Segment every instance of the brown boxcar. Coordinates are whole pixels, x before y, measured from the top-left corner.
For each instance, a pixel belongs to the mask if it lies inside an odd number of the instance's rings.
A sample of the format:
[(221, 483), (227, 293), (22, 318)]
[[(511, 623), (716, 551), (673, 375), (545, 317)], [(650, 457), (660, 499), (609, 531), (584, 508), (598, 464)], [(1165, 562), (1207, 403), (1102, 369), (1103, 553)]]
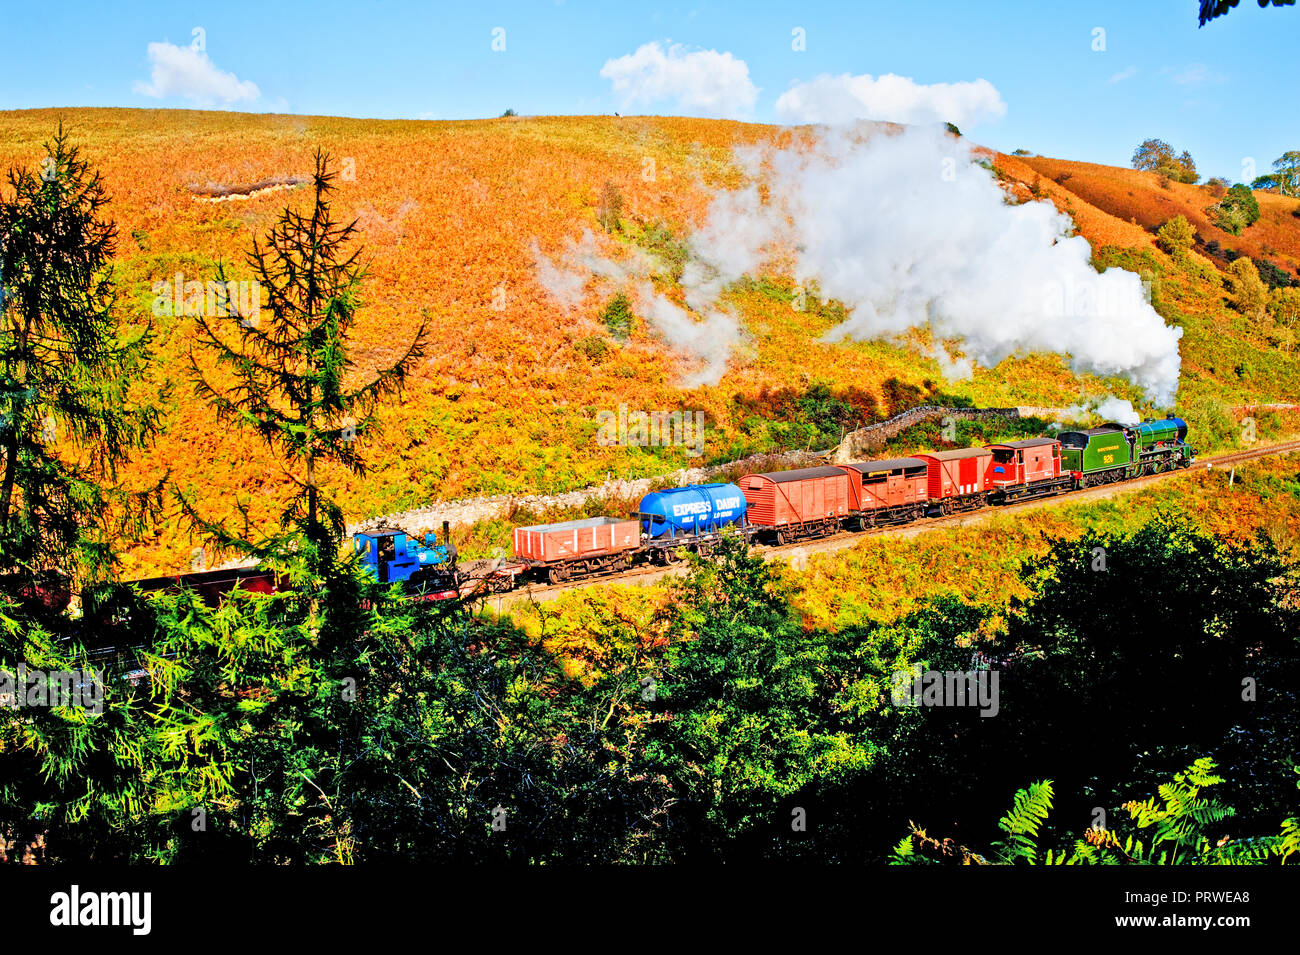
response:
[(921, 516), (928, 499), (928, 463), (920, 458), (901, 458), (838, 465), (849, 477), (849, 512), (858, 516), (858, 528), (862, 529), (883, 522), (910, 519)]
[(539, 563), (595, 558), (634, 550), (640, 544), (640, 522), (636, 519), (622, 519), (610, 517), (595, 517), (586, 519), (518, 528), (514, 529), (514, 551), (516, 556)]
[(824, 466), (746, 475), (739, 482), (747, 502), (747, 518), (751, 524), (774, 529), (779, 543), (789, 537), (814, 536), (832, 531), (849, 515), (849, 477), (840, 467)]
[(960, 506), (972, 506), (981, 502), (987, 487), (987, 466), (993, 455), (991, 451), (983, 448), (970, 448), (920, 454), (915, 456), (927, 462), (927, 491), (931, 502), (939, 504), (942, 511), (953, 510), (953, 504)]

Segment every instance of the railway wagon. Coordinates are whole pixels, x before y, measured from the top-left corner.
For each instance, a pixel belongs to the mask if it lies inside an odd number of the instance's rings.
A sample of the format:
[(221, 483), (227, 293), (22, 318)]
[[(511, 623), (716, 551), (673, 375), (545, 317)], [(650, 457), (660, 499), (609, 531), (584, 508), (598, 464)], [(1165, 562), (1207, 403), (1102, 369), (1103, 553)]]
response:
[(636, 518), (593, 517), (585, 519), (542, 525), (514, 528), (514, 554), (530, 568), (542, 574), (553, 584), (576, 577), (619, 571), (631, 566), (634, 553), (639, 550), (641, 521)]
[(900, 458), (838, 465), (849, 477), (849, 505), (851, 525), (862, 530), (882, 524), (913, 520), (922, 516), (928, 501), (928, 463), (920, 458)]
[(196, 592), (208, 606), (217, 606), (228, 593), (236, 588), (253, 593), (271, 594), (286, 589), (287, 581), (283, 581), (272, 570), (259, 566), (240, 567), (166, 575), (134, 581), (130, 583), (144, 593), (176, 593), (183, 589), (190, 589)]
[(743, 491), (732, 483), (714, 483), (667, 489), (650, 493), (641, 499), (638, 515), (644, 540), (652, 558), (668, 564), (674, 559), (682, 546), (688, 546), (697, 552), (706, 552), (725, 528), (734, 527), (745, 532), (747, 504)]
[(997, 504), (1064, 490), (1073, 486), (1073, 478), (1068, 471), (1063, 471), (1061, 459), (1061, 441), (1050, 438), (1035, 438), (1021, 441), (987, 445), (993, 456), (988, 466), (987, 483), (990, 489), (990, 499)]
[(740, 485), (747, 503), (747, 517), (749, 522), (762, 530), (778, 544), (793, 540), (821, 536), (835, 532), (849, 515), (849, 477), (842, 468), (833, 466), (815, 467), (746, 475), (741, 480)]
[(946, 514), (981, 506), (986, 502), (988, 486), (988, 465), (994, 455), (990, 450), (983, 448), (969, 448), (919, 454), (915, 456), (927, 462), (927, 488), (931, 512)]

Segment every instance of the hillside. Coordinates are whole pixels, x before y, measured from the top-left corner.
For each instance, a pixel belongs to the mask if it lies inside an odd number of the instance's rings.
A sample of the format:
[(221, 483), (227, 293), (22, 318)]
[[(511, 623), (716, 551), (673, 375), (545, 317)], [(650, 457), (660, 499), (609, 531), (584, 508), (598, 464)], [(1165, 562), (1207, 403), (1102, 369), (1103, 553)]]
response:
[[(61, 120), (105, 179), (120, 232), (117, 256), (123, 307), (130, 322), (149, 322), (156, 280), (209, 280), (223, 261), (234, 278), (247, 278), (244, 255), (286, 204), (304, 201), (288, 181), (309, 171), (312, 149), (325, 146), (344, 170), (335, 208), (360, 223), (369, 273), (353, 356), (360, 377), (401, 353), (423, 318), (429, 325), (428, 358), (384, 416), (385, 434), (363, 451), (374, 470), (365, 480), (335, 475), (345, 510), (354, 519), (465, 495), (561, 491), (601, 482), (608, 474), (631, 478), (760, 452), (827, 442), (844, 430), (937, 397), (994, 406), (1067, 406), (1086, 394), (1141, 398), (1126, 379), (1077, 377), (1057, 354), (1016, 355), (963, 381), (947, 381), (915, 332), (901, 342), (821, 340), (844, 316), (834, 303), (794, 308), (791, 277), (775, 274), (729, 288), (723, 299), (739, 316), (745, 334), (718, 384), (683, 385), (690, 363), (640, 319), (625, 343), (607, 334), (600, 295), (588, 295), (579, 309), (561, 310), (539, 282), (533, 249), (554, 257), (587, 229), (600, 233), (597, 207), (606, 180), (623, 196), (621, 231), (597, 240), (611, 255), (640, 250), (680, 264), (684, 239), (702, 225), (712, 191), (740, 184), (733, 148), (790, 136), (778, 128), (696, 119), (615, 117), (516, 118), (459, 122), (381, 121), (189, 111), (67, 109), (0, 113), (0, 165), (39, 163), (42, 143)], [(1072, 216), (1098, 260), (1157, 277), (1155, 304), (1165, 319), (1184, 328), (1178, 409), (1215, 442), (1232, 440), (1223, 406), (1293, 399), (1300, 392), (1300, 361), (1270, 345), (1263, 329), (1227, 307), (1219, 274), (1207, 259), (1181, 269), (1154, 247), (1149, 231), (1181, 211), (1207, 236), (1203, 190), (1176, 184), (1167, 192), (1142, 173), (1047, 159), (996, 156), (999, 173), (1020, 200), (1039, 192)], [(127, 479), (140, 486), (166, 470), (214, 516), (231, 516), (237, 498), (247, 500), (254, 520), (270, 520), (286, 487), (275, 460), (248, 436), (222, 429), (194, 395), (187, 371), (193, 324), (183, 317), (156, 317), (155, 387), (165, 398), (166, 426), (156, 446), (133, 462)], [(701, 459), (680, 448), (606, 448), (597, 443), (597, 413), (620, 408), (705, 412), (709, 436)], [(1260, 194), (1261, 222), (1227, 245), (1254, 256), (1267, 246), (1293, 271), (1300, 256), (1300, 221), (1287, 208), (1297, 203)], [(192, 544), (175, 522), (128, 550), (123, 569), (127, 576), (187, 566)], [(261, 187), (249, 197), (210, 198), (251, 184)], [(670, 297), (682, 295), (671, 275), (656, 280)]]

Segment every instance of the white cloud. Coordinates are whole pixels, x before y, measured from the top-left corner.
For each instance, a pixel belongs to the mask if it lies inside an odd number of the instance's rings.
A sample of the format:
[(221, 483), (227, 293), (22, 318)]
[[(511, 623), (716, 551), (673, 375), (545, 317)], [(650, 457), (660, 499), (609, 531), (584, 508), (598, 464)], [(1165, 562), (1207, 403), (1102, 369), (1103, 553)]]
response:
[(1162, 72), (1170, 75), (1173, 82), (1179, 86), (1197, 87), (1225, 82), (1226, 77), (1213, 71), (1205, 63), (1192, 63), (1178, 71), (1166, 67)]
[(951, 122), (964, 129), (1006, 114), (1006, 105), (996, 88), (984, 79), (953, 83), (919, 84), (910, 78), (887, 73), (874, 79), (870, 74), (852, 75), (847, 73), (837, 76), (823, 74), (810, 81), (792, 86), (776, 102), (776, 113), (784, 122), (842, 124), (861, 119), (912, 124)]
[(673, 44), (665, 51), (656, 41), (641, 45), (634, 53), (607, 60), (599, 74), (610, 81), (624, 108), (668, 101), (685, 113), (717, 117), (735, 118), (747, 115), (754, 107), (759, 90), (751, 81), (747, 64), (730, 53), (712, 50), (688, 52), (680, 45)]
[(150, 82), (137, 81), (133, 86), (134, 92), (156, 98), (182, 97), (200, 105), (227, 104), (258, 99), (261, 91), (253, 81), (241, 81), (232, 73), (218, 69), (205, 52), (189, 47), (181, 47), (165, 42), (148, 43), (147, 53), (151, 68)]
[(1129, 79), (1138, 74), (1139, 70), (1136, 66), (1128, 66), (1128, 67), (1111, 75), (1107, 81), (1108, 85), (1113, 85)]

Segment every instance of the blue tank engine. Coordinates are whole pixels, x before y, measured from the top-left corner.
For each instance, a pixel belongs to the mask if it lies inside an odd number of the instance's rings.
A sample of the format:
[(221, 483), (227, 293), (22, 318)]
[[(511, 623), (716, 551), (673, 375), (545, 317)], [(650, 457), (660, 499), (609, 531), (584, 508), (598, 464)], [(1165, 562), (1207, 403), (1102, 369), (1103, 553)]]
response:
[(448, 524), (443, 522), (443, 543), (438, 543), (436, 535), (427, 533), (421, 542), (400, 529), (382, 528), (353, 534), (354, 549), (368, 572), (381, 583), (401, 582), (409, 592), (435, 593), (440, 595), (455, 596), (457, 592), (457, 550), (450, 540)]

